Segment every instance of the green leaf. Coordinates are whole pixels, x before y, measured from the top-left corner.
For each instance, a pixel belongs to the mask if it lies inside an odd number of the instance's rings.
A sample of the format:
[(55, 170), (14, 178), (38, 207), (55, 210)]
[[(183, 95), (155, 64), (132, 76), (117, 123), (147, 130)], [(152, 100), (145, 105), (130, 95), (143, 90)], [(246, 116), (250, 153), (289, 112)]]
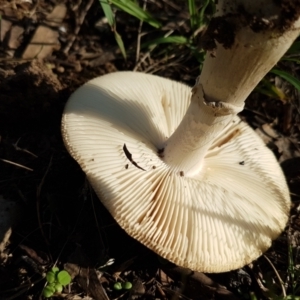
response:
[(254, 293), (250, 293), (250, 300), (257, 300), (257, 298), (255, 294)]
[(53, 271), (49, 271), (48, 273), (47, 271), (46, 278), (47, 282), (49, 283), (53, 283), (56, 279), (56, 275)]
[(57, 267), (53, 267), (51, 270), (52, 272), (56, 274), (57, 273), (59, 272), (59, 268)]
[(63, 285), (59, 283), (56, 283), (54, 289), (55, 287), (55, 291), (58, 293), (61, 293), (63, 289)]
[(126, 52), (122, 38), (118, 33), (118, 32), (115, 31), (114, 33), (115, 37), (115, 39), (117, 43), (124, 58), (126, 59)]
[(122, 284), (120, 282), (116, 282), (113, 287), (115, 290), (121, 290), (122, 288)]
[(71, 277), (69, 273), (67, 271), (63, 270), (57, 274), (57, 280), (60, 284), (64, 286), (69, 284), (71, 281)]
[(132, 287), (132, 283), (130, 282), (123, 282), (122, 284), (122, 288), (126, 290), (130, 290)]
[(55, 288), (56, 282), (54, 282), (47, 285), (53, 289), (54, 292), (55, 290)]
[(108, 22), (111, 27), (114, 27), (115, 25), (115, 19), (114, 14), (108, 1), (109, 0), (99, 0), (101, 6), (106, 18), (107, 18)]
[(289, 73), (278, 69), (273, 69), (269, 72), (279, 76), (287, 81), (291, 84), (298, 90), (300, 90), (300, 81)]
[(189, 40), (186, 37), (182, 36), (177, 36), (173, 35), (175, 36), (164, 37), (158, 38), (142, 44), (141, 47), (141, 48), (145, 48), (150, 46), (153, 45), (164, 44), (168, 43), (179, 44), (188, 44)]
[(156, 28), (160, 28), (162, 24), (155, 19), (147, 12), (142, 9), (137, 3), (130, 0), (111, 0), (110, 2), (123, 11), (126, 12), (131, 15), (138, 19), (147, 23)]
[(43, 295), (45, 298), (49, 298), (50, 297), (54, 294), (55, 290), (51, 287), (50, 286), (46, 286), (43, 291)]

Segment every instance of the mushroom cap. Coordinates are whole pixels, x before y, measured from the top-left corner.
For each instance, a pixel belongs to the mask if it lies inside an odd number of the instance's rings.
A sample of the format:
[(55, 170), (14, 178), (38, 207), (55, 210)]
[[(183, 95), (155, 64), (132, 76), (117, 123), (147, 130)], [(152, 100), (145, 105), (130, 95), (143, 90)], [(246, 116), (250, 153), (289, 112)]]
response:
[(289, 193), (284, 176), (273, 154), (251, 128), (236, 116), (212, 145), (204, 159), (201, 171), (192, 177), (188, 177), (174, 170), (164, 163), (158, 152), (180, 123), (190, 103), (191, 88), (183, 84), (153, 75), (131, 72), (117, 72), (94, 79), (79, 88), (70, 98), (65, 108), (62, 121), (62, 135), (67, 149), (83, 170), (101, 201), (119, 224), (127, 233), (163, 257), (178, 265), (202, 272), (222, 272), (242, 267), (257, 258), (270, 247), (271, 243), (283, 230), (287, 222), (290, 206)]

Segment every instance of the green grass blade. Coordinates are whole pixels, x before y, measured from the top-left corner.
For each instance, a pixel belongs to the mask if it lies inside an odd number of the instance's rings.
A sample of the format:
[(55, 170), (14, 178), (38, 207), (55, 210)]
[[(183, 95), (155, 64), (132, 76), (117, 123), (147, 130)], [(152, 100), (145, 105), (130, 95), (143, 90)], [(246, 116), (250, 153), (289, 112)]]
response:
[(300, 64), (300, 59), (299, 58), (287, 57), (285, 56), (281, 58), (281, 61), (288, 61), (293, 62), (297, 64)]
[(163, 37), (152, 40), (142, 44), (141, 47), (142, 48), (146, 48), (153, 45), (164, 44), (184, 44), (188, 44), (188, 40), (186, 37), (182, 36), (175, 36), (175, 35), (173, 36)]
[(292, 75), (290, 73), (277, 69), (273, 69), (269, 72), (274, 74), (278, 76), (279, 76), (284, 79), (291, 84), (298, 90), (300, 90), (300, 81)]
[(156, 28), (160, 28), (162, 24), (155, 19), (147, 12), (142, 9), (138, 4), (130, 0), (110, 0), (110, 2), (123, 11), (135, 17), (140, 20), (145, 22)]
[(197, 14), (196, 5), (194, 0), (188, 0), (188, 5), (190, 17), (190, 22), (192, 31), (196, 30), (198, 26)]
[(281, 100), (285, 100), (286, 98), (285, 94), (275, 86), (272, 84), (264, 80), (261, 82), (263, 86), (260, 85), (255, 88), (255, 91), (267, 96), (270, 98), (273, 98)]
[(113, 27), (115, 26), (115, 19), (114, 14), (108, 1), (109, 0), (99, 0), (101, 6), (105, 16), (107, 19), (110, 26)]
[(124, 58), (126, 61), (127, 55), (126, 57), (126, 52), (123, 41), (120, 35), (115, 31), (114, 34), (115, 35), (115, 39), (117, 43)]
[(201, 8), (199, 14), (199, 26), (201, 26), (205, 25), (205, 12), (208, 6), (212, 1), (210, 0), (205, 0), (202, 7)]
[(122, 38), (118, 33), (116, 29), (116, 24), (115, 17), (110, 4), (108, 1), (109, 0), (99, 0), (101, 6), (110, 26), (112, 31), (114, 32), (115, 39), (124, 58), (125, 60), (126, 58), (126, 52)]

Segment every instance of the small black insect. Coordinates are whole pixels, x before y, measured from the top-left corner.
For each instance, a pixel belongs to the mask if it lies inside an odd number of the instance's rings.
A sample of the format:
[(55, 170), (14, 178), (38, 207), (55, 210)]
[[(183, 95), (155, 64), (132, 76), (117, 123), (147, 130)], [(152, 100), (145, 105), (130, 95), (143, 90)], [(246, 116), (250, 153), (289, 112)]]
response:
[(180, 171), (180, 173), (179, 173), (182, 178), (184, 175), (184, 171)]
[(245, 163), (246, 162), (242, 161), (238, 163), (241, 165), (244, 165)]
[(144, 171), (146, 171), (146, 170), (139, 166), (138, 165), (132, 158), (132, 155), (128, 150), (126, 146), (126, 144), (124, 144), (123, 149), (124, 152), (129, 161), (135, 166), (140, 169)]
[(156, 166), (152, 166), (152, 169), (156, 169)]
[(125, 169), (128, 169), (129, 165), (127, 163), (125, 166)]

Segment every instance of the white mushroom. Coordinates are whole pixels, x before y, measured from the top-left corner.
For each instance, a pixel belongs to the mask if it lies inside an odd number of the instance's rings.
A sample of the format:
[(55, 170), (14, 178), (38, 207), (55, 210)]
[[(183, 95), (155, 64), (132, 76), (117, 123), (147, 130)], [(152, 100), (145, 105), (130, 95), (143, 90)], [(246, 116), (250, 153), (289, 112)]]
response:
[[(299, 23), (295, 24), (283, 31), (275, 26), (267, 30), (254, 33), (245, 23), (236, 29), (234, 42), (227, 50), (219, 43), (213, 57), (208, 55), (200, 78), (193, 89), (177, 82), (151, 75), (129, 72), (117, 72), (92, 80), (77, 90), (68, 101), (62, 120), (62, 133), (67, 150), (81, 166), (100, 199), (119, 224), (130, 235), (163, 257), (181, 266), (205, 272), (220, 272), (239, 268), (255, 259), (270, 247), (271, 243), (283, 230), (287, 222), (290, 206), (289, 194), (283, 173), (274, 156), (251, 128), (235, 115), (243, 109), (245, 99), (258, 82), (285, 51), (299, 32)], [(228, 21), (227, 15), (229, 8), (220, 0), (218, 13)], [(245, 38), (249, 44), (254, 41), (250, 48), (242, 49), (247, 55), (243, 59), (241, 48), (245, 47)], [(238, 9), (239, 1), (234, 1), (229, 9)], [(226, 59), (219, 68), (215, 61), (220, 62), (222, 54)], [(266, 55), (274, 58), (265, 65)], [(238, 64), (243, 64), (243, 68), (236, 71)], [(243, 29), (250, 39), (243, 37)], [(280, 11), (275, 6), (275, 12), (279, 15)], [(278, 45), (275, 50), (270, 43)], [(232, 72), (225, 76), (226, 69)]]

